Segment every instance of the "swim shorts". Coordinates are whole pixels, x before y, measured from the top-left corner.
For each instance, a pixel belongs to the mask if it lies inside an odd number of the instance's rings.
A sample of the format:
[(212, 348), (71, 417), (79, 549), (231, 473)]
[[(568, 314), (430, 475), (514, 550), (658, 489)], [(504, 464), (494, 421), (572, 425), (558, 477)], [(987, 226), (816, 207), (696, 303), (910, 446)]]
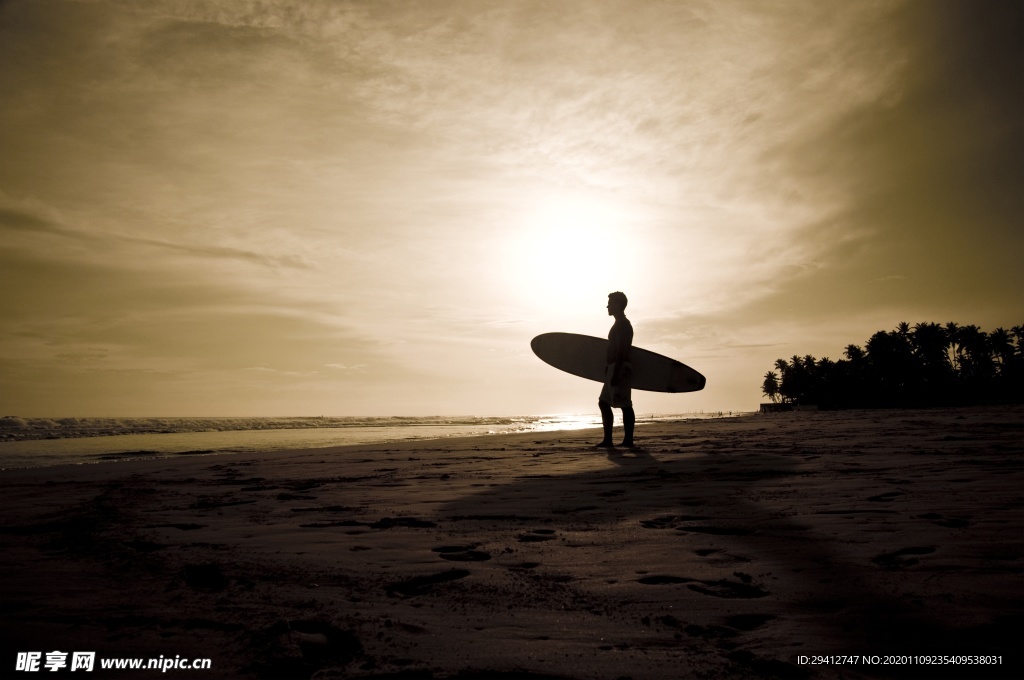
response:
[(630, 362), (624, 362), (619, 382), (615, 387), (611, 385), (614, 369), (614, 364), (607, 364), (605, 370), (605, 381), (599, 400), (607, 403), (611, 406), (617, 408), (632, 408), (631, 395), (632, 369)]

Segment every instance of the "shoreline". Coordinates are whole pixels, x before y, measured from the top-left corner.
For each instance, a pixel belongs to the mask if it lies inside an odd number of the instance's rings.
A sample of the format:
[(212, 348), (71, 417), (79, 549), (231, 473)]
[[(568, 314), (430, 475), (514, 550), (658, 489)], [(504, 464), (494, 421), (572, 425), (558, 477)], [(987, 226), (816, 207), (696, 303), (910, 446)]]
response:
[[(149, 418), (127, 417), (30, 417), (0, 416), (0, 444), (39, 441), (106, 437), (214, 432), (252, 432), (276, 430), (298, 431), (316, 429), (338, 430), (343, 431), (356, 428), (373, 429), (394, 427), (485, 426), (501, 427), (519, 423), (549, 420), (600, 420), (598, 413), (583, 414), (555, 413), (505, 416), (490, 415), (486, 416), (452, 415), (418, 416), (270, 417), (155, 417)], [(637, 420), (698, 419), (757, 413), (752, 411), (692, 412), (639, 414)]]
[[(12, 454), (6, 448), (19, 445), (42, 449), (37, 454), (41, 458), (63, 456), (82, 456), (81, 461), (47, 462), (32, 465), (10, 463), (0, 467), (0, 472), (21, 469), (38, 469), (89, 464), (151, 460), (201, 455), (224, 455), (282, 453), (330, 449), (386, 443), (447, 441), (462, 438), (564, 432), (600, 428), (599, 423), (583, 424), (583, 419), (593, 420), (599, 417), (595, 415), (494, 417), (502, 422), (515, 419), (536, 418), (535, 429), (520, 429), (505, 432), (488, 430), (466, 431), (470, 427), (482, 428), (501, 427), (493, 424), (476, 425), (469, 422), (449, 425), (455, 429), (452, 433), (423, 435), (414, 433), (425, 429), (450, 426), (427, 422), (394, 426), (382, 425), (370, 427), (358, 426), (330, 428), (258, 428), (249, 430), (128, 433), (74, 437), (57, 437), (0, 442), (0, 459), (30, 459), (33, 454), (25, 450)], [(638, 418), (637, 427), (642, 428), (653, 424), (756, 415), (751, 411), (727, 415), (655, 414)], [(321, 443), (303, 446), (273, 441), (276, 435), (310, 438), (312, 433), (341, 433), (354, 438), (349, 443)], [(173, 445), (169, 438), (207, 437), (189, 444), (201, 448), (185, 449)], [(142, 437), (126, 450), (117, 450), (111, 443)], [(81, 442), (84, 448), (98, 449), (89, 453), (71, 454), (76, 442)], [(555, 430), (541, 421), (560, 418), (566, 423)], [(391, 435), (380, 438), (362, 432), (368, 429), (372, 432), (394, 429)], [(44, 448), (49, 445), (64, 449), (64, 453)], [(225, 446), (225, 435), (236, 440)]]
[[(804, 412), (653, 423), (637, 429), (640, 451), (592, 449), (593, 430), (517, 433), (317, 449), (165, 458), (106, 465), (73, 465), (0, 471), (0, 531), (4, 536), (0, 601), (5, 630), (2, 664), (12, 663), (18, 651), (97, 651), (97, 657), (210, 658), (202, 677), (469, 678), (516, 672), (523, 678), (834, 677), (1014, 677), (1022, 671), (1019, 641), (1024, 633), (1023, 409), (1018, 406), (914, 411)], [(800, 664), (801, 655), (954, 654), (1003, 656), (1000, 665), (891, 667)], [(136, 677), (127, 671), (97, 671), (95, 677)]]

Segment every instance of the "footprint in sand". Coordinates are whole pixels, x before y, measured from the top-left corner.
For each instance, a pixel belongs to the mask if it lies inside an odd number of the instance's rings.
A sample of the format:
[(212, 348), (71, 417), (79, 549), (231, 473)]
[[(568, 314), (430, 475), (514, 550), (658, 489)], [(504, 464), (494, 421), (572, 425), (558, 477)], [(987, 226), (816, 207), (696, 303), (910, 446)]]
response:
[(330, 623), (314, 620), (281, 620), (256, 635), (261, 644), (255, 665), (262, 677), (308, 677), (317, 669), (334, 666), (344, 666), (363, 653), (362, 643), (354, 633), (339, 628)]
[(737, 636), (736, 631), (726, 627), (713, 625), (711, 626), (702, 626), (694, 624), (689, 624), (682, 628), (690, 637), (696, 637), (708, 640), (720, 640), (732, 638)]
[[(301, 528), (323, 528), (346, 527), (365, 527), (369, 525), (367, 523), (354, 520), (337, 520), (339, 521), (319, 522), (305, 523), (297, 525)], [(355, 533), (365, 533), (361, 531)]]
[(898, 497), (904, 495), (902, 492), (897, 492), (889, 492), (869, 497), (866, 499), (870, 502), (890, 502), (894, 500)]
[(754, 530), (741, 527), (703, 526), (681, 526), (676, 528), (676, 531), (683, 533), (697, 533), (713, 535), (730, 536), (747, 536), (755, 533)]
[(654, 529), (675, 528), (679, 522), (702, 521), (709, 519), (703, 516), (681, 515), (665, 515), (647, 520), (641, 520), (640, 524), (645, 528)]
[(467, 577), (472, 573), (464, 569), (453, 569), (447, 572), (416, 577), (399, 582), (391, 583), (384, 587), (389, 596), (399, 596), (405, 598), (422, 595), (430, 591), (436, 585), (462, 579)]
[(701, 548), (693, 551), (697, 556), (708, 558), (708, 563), (715, 565), (722, 566), (751, 562), (752, 558), (727, 552), (718, 548)]
[(437, 526), (434, 522), (411, 517), (399, 517), (393, 518), (389, 517), (385, 517), (369, 525), (373, 529), (390, 529), (395, 527), (414, 528), (433, 528)]
[(672, 515), (665, 516), (662, 516), (647, 520), (641, 520), (640, 524), (642, 527), (650, 529), (660, 529), (667, 528), (674, 525), (676, 517)]
[(671, 584), (690, 583), (694, 581), (695, 579), (684, 577), (680, 577), (668, 575), (653, 575), (639, 578), (637, 582), (647, 585), (660, 585)]
[(881, 567), (888, 569), (900, 569), (910, 567), (918, 564), (919, 560), (913, 556), (918, 556), (931, 554), (936, 551), (936, 547), (932, 546), (924, 546), (920, 547), (910, 547), (888, 553), (882, 553), (872, 559), (873, 563)]
[(968, 528), (972, 523), (966, 518), (947, 518), (940, 514), (936, 513), (926, 513), (928, 514), (918, 515), (917, 518), (932, 520), (934, 524), (949, 528)]
[(205, 528), (209, 525), (205, 525), (194, 523), (166, 523), (162, 524), (156, 524), (144, 525), (144, 528), (172, 528), (184, 531), (198, 530), (199, 529)]
[(702, 594), (727, 599), (750, 599), (764, 597), (770, 594), (749, 582), (749, 577), (743, 578), (747, 575), (741, 575), (742, 582), (732, 581), (727, 579), (711, 580), (704, 580), (668, 575), (652, 575), (639, 578), (637, 582), (647, 585), (661, 585), (686, 584), (689, 589)]
[(441, 546), (433, 548), (432, 552), (438, 553), (441, 558), (449, 561), (472, 562), (486, 561), (491, 559), (491, 555), (487, 552), (476, 550), (477, 544), (462, 546)]
[(725, 579), (714, 581), (705, 581), (688, 585), (691, 590), (711, 596), (730, 599), (753, 599), (767, 596), (769, 593), (752, 584), (732, 581)]
[(767, 614), (737, 614), (727, 618), (725, 622), (728, 627), (742, 631), (752, 631), (777, 618), (773, 615)]
[(296, 507), (290, 508), (291, 512), (300, 513), (310, 513), (314, 512), (333, 513), (358, 513), (360, 509), (355, 507), (339, 505), (326, 505), (328, 506), (308, 507)]
[(550, 529), (536, 529), (527, 534), (520, 535), (517, 539), (520, 542), (528, 543), (529, 542), (543, 542), (553, 540), (555, 537), (555, 531)]

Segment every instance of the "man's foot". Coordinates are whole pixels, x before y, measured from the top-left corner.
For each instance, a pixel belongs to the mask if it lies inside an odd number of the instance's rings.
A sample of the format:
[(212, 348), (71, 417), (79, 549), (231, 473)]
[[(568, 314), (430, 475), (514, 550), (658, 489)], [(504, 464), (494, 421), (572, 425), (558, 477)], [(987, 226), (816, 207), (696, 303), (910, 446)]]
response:
[(639, 448), (634, 442), (630, 440), (631, 441), (623, 441), (620, 446), (621, 448), (637, 449)]
[(599, 443), (594, 445), (594, 448), (614, 448), (614, 444), (608, 440), (604, 440)]

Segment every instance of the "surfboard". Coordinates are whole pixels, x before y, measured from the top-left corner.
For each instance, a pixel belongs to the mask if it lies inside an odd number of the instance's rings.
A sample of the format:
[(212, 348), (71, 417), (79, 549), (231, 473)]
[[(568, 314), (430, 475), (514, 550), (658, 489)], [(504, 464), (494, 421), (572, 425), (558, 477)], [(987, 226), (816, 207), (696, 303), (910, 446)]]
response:
[[(539, 335), (531, 341), (531, 349), (544, 362), (567, 373), (598, 382), (604, 382), (608, 340), (598, 337), (569, 333), (554, 332)], [(674, 359), (635, 346), (630, 349), (630, 361), (633, 371), (632, 389), (673, 393), (698, 391), (704, 388), (706, 383), (705, 377), (690, 367)]]

